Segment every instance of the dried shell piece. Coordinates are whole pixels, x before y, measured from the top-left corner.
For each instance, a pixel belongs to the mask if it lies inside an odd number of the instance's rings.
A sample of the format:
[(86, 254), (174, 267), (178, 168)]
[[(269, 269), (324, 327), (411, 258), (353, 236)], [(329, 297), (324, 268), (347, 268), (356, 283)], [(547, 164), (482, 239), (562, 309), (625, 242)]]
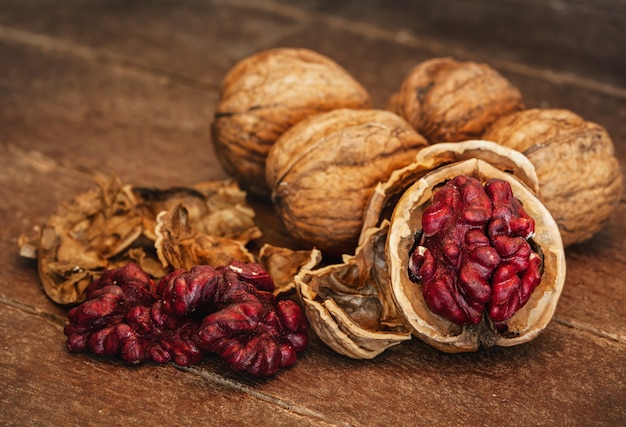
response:
[(343, 263), (314, 269), (321, 259), (321, 253), (317, 250), (313, 250), (309, 264), (303, 267), (295, 278), (296, 287), (303, 302), (306, 314), (313, 329), (321, 340), (338, 353), (357, 359), (372, 359), (389, 347), (407, 340), (411, 337), (403, 321), (396, 311), (390, 292), (389, 273), (384, 255), (384, 250), (387, 228), (384, 226), (379, 229), (370, 229), (365, 245), (358, 247), (354, 256), (344, 256)]
[(61, 205), (57, 214), (51, 217), (41, 229), (40, 235), (36, 238), (38, 249), (37, 253), (39, 274), (45, 293), (54, 301), (61, 304), (67, 304), (83, 301), (86, 288), (96, 274), (109, 265), (108, 258), (119, 255), (142, 234), (142, 216), (136, 208), (139, 201), (129, 185), (125, 185), (118, 179), (109, 179), (99, 176), (95, 178), (99, 188), (80, 195), (70, 202)]
[(509, 81), (489, 65), (472, 62), (459, 62), (451, 58), (435, 58), (420, 63), (411, 70), (402, 83), (398, 92), (391, 97), (387, 108), (405, 118), (431, 143), (462, 141), (480, 137), (488, 126), (498, 118), (515, 111), (520, 110), (524, 107), (521, 94)]
[(274, 294), (277, 295), (288, 293), (295, 289), (294, 277), (311, 259), (311, 250), (294, 250), (265, 243), (261, 248), (258, 257), (258, 261), (268, 273), (274, 282)]
[(621, 196), (623, 189), (622, 174), (618, 160), (615, 156), (613, 143), (607, 131), (602, 126), (585, 120), (571, 111), (560, 109), (530, 109), (506, 116), (495, 122), (482, 137), (523, 152), (534, 165), (540, 182), (540, 195), (559, 226), (565, 246), (584, 241), (598, 232), (609, 219)]
[(363, 213), (368, 200), (378, 182), (386, 180), (393, 171), (412, 162), (417, 152), (426, 146), (427, 142), (402, 118), (388, 111), (339, 109), (330, 112), (319, 114), (304, 120), (286, 132), (273, 146), (267, 160), (267, 181), (272, 190), (272, 201), (286, 228), (293, 237), (328, 254), (354, 253), (362, 223)]
[(306, 49), (288, 48), (277, 48), (261, 52), (244, 59), (234, 66), (225, 77), (212, 126), (213, 141), (218, 158), (225, 171), (237, 179), (241, 186), (255, 195), (268, 196), (269, 191), (265, 183), (265, 162), (267, 154), (274, 142), (289, 128), (308, 116), (339, 108), (367, 108), (371, 106), (371, 100), (367, 90), (343, 68), (334, 61), (318, 53)]
[(167, 273), (157, 258), (154, 247), (156, 216), (165, 206), (189, 205), (188, 225), (194, 230), (221, 238), (233, 239), (238, 244), (245, 244), (250, 239), (260, 236), (260, 231), (254, 222), (254, 213), (245, 203), (245, 194), (231, 181), (202, 183), (195, 188), (153, 189), (135, 188), (121, 182), (120, 178), (96, 176), (98, 188), (80, 195), (73, 200), (60, 206), (59, 210), (42, 226), (38, 235), (32, 238), (21, 238), (22, 253), (32, 255), (32, 248), (36, 246), (39, 274), (45, 293), (54, 301), (60, 304), (75, 304), (83, 301), (86, 287), (106, 269), (115, 267), (132, 260), (138, 263), (155, 278), (161, 277)]
[(200, 233), (231, 239), (245, 244), (261, 236), (261, 232), (255, 221), (255, 211), (246, 203), (246, 193), (240, 189), (236, 182), (230, 181), (204, 181), (196, 184), (192, 187), (176, 187), (167, 189), (133, 188), (133, 192), (138, 195), (142, 201), (140, 207), (143, 217), (143, 233), (151, 240), (156, 240), (155, 229), (157, 215), (163, 211), (170, 211), (181, 203), (187, 211), (187, 219), (191, 228)]
[[(500, 346), (511, 346), (532, 340), (545, 328), (553, 316), (565, 279), (565, 260), (562, 242), (557, 226), (549, 212), (533, 192), (515, 177), (478, 159), (471, 159), (441, 167), (421, 178), (405, 191), (398, 202), (393, 213), (387, 243), (387, 252), (393, 295), (399, 309), (412, 328), (415, 335), (439, 350), (447, 352), (457, 352), (476, 351), (479, 347)], [(421, 285), (409, 279), (408, 267), (409, 253), (414, 246), (416, 235), (421, 229), (422, 213), (431, 200), (434, 189), (448, 180), (462, 174), (471, 176), (484, 183), (490, 178), (499, 178), (509, 183), (516, 198), (520, 200), (525, 210), (535, 221), (535, 233), (531, 240), (543, 258), (543, 271), (540, 283), (526, 304), (506, 322), (507, 332), (499, 332), (492, 323), (484, 319), (477, 325), (459, 326), (432, 312), (428, 307), (422, 294)]]
[(178, 269), (182, 268), (188, 271), (195, 265), (207, 265), (216, 266), (227, 265), (233, 260), (248, 262), (254, 262), (254, 256), (247, 250), (243, 244), (228, 238), (212, 236), (193, 230), (190, 225), (188, 211), (181, 203), (170, 211), (163, 211), (157, 217), (157, 224), (155, 229), (156, 239), (154, 243), (158, 257), (164, 268)]

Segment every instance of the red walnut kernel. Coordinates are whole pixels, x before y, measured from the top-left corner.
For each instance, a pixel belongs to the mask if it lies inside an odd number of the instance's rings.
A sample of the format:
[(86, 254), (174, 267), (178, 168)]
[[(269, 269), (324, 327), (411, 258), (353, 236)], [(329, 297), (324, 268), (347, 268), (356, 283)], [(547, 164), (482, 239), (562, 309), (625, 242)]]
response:
[(294, 365), (297, 355), (308, 343), (308, 323), (299, 306), (291, 301), (277, 301), (273, 295), (274, 285), (267, 272), (257, 264), (234, 261), (228, 265), (215, 268), (205, 265), (195, 266), (189, 271), (178, 269), (163, 278), (157, 286), (137, 264), (129, 264), (121, 268), (108, 270), (88, 287), (87, 300), (69, 312), (70, 324), (65, 327), (70, 352), (89, 352), (105, 356), (119, 356), (127, 362), (136, 363), (149, 360), (159, 363), (173, 362), (185, 366), (199, 363), (208, 352), (217, 352), (235, 371), (244, 371), (261, 376), (274, 375), (279, 369)]
[(308, 325), (298, 306), (294, 302), (287, 300), (278, 302), (278, 310), (270, 309), (260, 301), (251, 300), (241, 303), (232, 304), (220, 311), (207, 316), (199, 332), (200, 343), (207, 349), (218, 354), (236, 371), (244, 371), (257, 376), (270, 376), (276, 373), (279, 369), (288, 367), (295, 363), (297, 353), (306, 346)]
[(483, 186), (479, 180), (461, 174), (446, 183), (435, 193), (432, 204), (424, 210), (422, 218), (422, 234), (418, 247), (410, 254), (409, 267), (411, 279), (421, 283), (425, 300), (432, 311), (460, 325), (477, 324), (482, 320), (485, 310), (496, 325), (505, 330), (504, 322), (526, 303), (532, 292), (540, 282), (541, 258), (531, 248), (526, 239), (531, 237), (534, 232), (534, 222), (524, 211), (519, 202), (514, 197), (510, 186), (507, 182), (497, 179), (491, 179)]
[(206, 266), (194, 266), (188, 273), (183, 269), (178, 269), (166, 276), (160, 281), (158, 291), (163, 301), (163, 305), (162, 309), (164, 313), (179, 316), (183, 316), (191, 313), (197, 309), (211, 303), (213, 298), (218, 281), (217, 273), (213, 267), (204, 265)]
[[(272, 376), (280, 369), (288, 367), (295, 363), (297, 353), (303, 350), (308, 342), (308, 322), (297, 304), (289, 300), (276, 302), (273, 292), (273, 283), (270, 287), (267, 274), (255, 265), (256, 268), (246, 268), (244, 263), (236, 263), (219, 269), (223, 275), (218, 291), (221, 295), (217, 304), (224, 307), (206, 317), (199, 331), (199, 342), (207, 350), (218, 354), (236, 371), (244, 371), (257, 376)], [(244, 280), (251, 277), (252, 281), (248, 282)]]

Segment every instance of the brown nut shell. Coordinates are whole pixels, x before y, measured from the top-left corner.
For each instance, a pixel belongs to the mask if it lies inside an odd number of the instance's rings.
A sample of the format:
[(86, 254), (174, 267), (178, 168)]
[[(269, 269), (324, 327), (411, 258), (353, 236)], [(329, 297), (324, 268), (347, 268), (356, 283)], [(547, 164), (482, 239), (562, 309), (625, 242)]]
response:
[(389, 273), (384, 253), (388, 222), (383, 227), (368, 230), (364, 245), (359, 246), (354, 256), (345, 256), (342, 263), (323, 267), (318, 269), (313, 268), (321, 261), (321, 253), (314, 249), (309, 263), (295, 276), (295, 284), (312, 328), (320, 339), (336, 352), (355, 359), (372, 359), (388, 348), (411, 338), (411, 334), (398, 313), (392, 298), (388, 284)]
[(300, 241), (318, 248), (326, 254), (354, 253), (361, 229), (364, 209), (377, 183), (386, 180), (393, 171), (412, 162), (416, 154), (428, 143), (404, 119), (390, 112), (382, 110), (361, 110), (339, 109), (307, 118), (289, 130), (275, 143), (270, 151), (267, 161), (267, 182), (272, 190), (272, 200), (289, 233)]
[[(565, 279), (565, 258), (561, 238), (556, 224), (547, 209), (532, 191), (518, 179), (480, 159), (470, 159), (445, 166), (425, 175), (405, 191), (396, 206), (392, 216), (387, 245), (387, 252), (393, 296), (399, 309), (417, 337), (444, 352), (459, 352), (476, 351), (481, 347), (517, 345), (534, 339), (549, 323), (554, 313)], [(415, 232), (421, 230), (421, 220), (424, 209), (429, 205), (435, 187), (462, 173), (484, 182), (491, 178), (499, 178), (510, 184), (514, 194), (522, 203), (526, 212), (535, 220), (535, 233), (531, 239), (543, 259), (543, 271), (540, 283), (526, 304), (507, 321), (507, 332), (499, 333), (490, 321), (484, 320), (477, 325), (459, 326), (434, 313), (428, 307), (421, 292), (421, 285), (410, 280), (407, 266), (410, 251), (415, 242)]]
[(405, 118), (431, 143), (462, 141), (480, 137), (488, 126), (498, 118), (524, 107), (520, 91), (508, 80), (489, 65), (473, 62), (460, 62), (450, 58), (435, 58), (420, 63), (411, 70), (402, 83), (398, 92), (389, 99), (387, 108)]
[(534, 165), (540, 182), (540, 193), (545, 204), (554, 217), (560, 229), (565, 246), (586, 240), (599, 231), (608, 220), (621, 196), (623, 189), (623, 179), (619, 163), (614, 154), (614, 146), (609, 134), (602, 126), (585, 120), (571, 111), (560, 109), (529, 109), (500, 118), (487, 131), (483, 137), (524, 153)]
[(243, 188), (256, 195), (269, 196), (269, 191), (265, 184), (265, 162), (268, 151), (280, 135), (303, 118), (319, 113), (339, 108), (370, 108), (371, 100), (368, 91), (336, 62), (318, 53), (306, 49), (290, 48), (277, 48), (261, 52), (246, 58), (234, 66), (225, 77), (212, 124), (213, 141), (218, 159), (226, 172), (235, 178)]

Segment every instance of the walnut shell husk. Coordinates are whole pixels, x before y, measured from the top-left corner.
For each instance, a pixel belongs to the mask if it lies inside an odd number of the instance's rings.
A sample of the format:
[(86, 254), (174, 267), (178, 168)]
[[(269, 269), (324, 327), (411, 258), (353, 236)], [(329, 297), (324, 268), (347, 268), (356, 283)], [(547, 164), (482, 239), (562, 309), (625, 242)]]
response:
[[(548, 324), (552, 318), (565, 281), (565, 259), (562, 241), (557, 226), (549, 212), (538, 197), (516, 177), (480, 159), (470, 159), (441, 167), (423, 176), (403, 193), (393, 211), (387, 243), (387, 256), (391, 278), (392, 293), (399, 309), (412, 329), (414, 335), (439, 350), (450, 353), (476, 351), (481, 347), (502, 346), (513, 346), (535, 339)], [(477, 325), (459, 326), (432, 312), (428, 307), (422, 294), (421, 285), (409, 279), (408, 267), (409, 253), (415, 243), (415, 235), (421, 228), (422, 213), (432, 199), (434, 188), (461, 173), (476, 178), (484, 183), (491, 178), (498, 178), (508, 182), (511, 186), (514, 194), (522, 203), (526, 212), (535, 220), (535, 232), (529, 241), (542, 256), (543, 266), (541, 281), (526, 304), (506, 322), (507, 330), (500, 333), (486, 317)]]
[(269, 150), (280, 135), (306, 117), (339, 108), (371, 108), (371, 99), (368, 91), (342, 67), (330, 58), (310, 50), (298, 48), (275, 48), (247, 57), (235, 65), (225, 76), (211, 127), (214, 145), (218, 159), (225, 171), (236, 179), (242, 188), (253, 194), (265, 197), (269, 196), (269, 190), (265, 183), (265, 162)]
[[(84, 300), (87, 286), (107, 269), (121, 266), (131, 261), (137, 263), (154, 278), (160, 278), (174, 268), (181, 268), (175, 260), (188, 261), (191, 255), (182, 253), (191, 248), (195, 257), (198, 243), (195, 239), (202, 234), (208, 234), (212, 245), (198, 237), (204, 243), (202, 256), (208, 257), (206, 250), (222, 258), (248, 260), (250, 256), (242, 245), (262, 235), (255, 222), (255, 212), (245, 204), (246, 194), (232, 181), (207, 181), (192, 187), (157, 189), (133, 187), (116, 177), (96, 176), (97, 188), (79, 195), (70, 201), (61, 205), (56, 213), (50, 217), (35, 236), (19, 238), (22, 248), (36, 248), (36, 250), (22, 250), (22, 254), (37, 258), (39, 276), (45, 293), (52, 300), (61, 305), (77, 304)], [(170, 230), (166, 244), (182, 245), (175, 250), (162, 252), (159, 259), (154, 243), (160, 235), (163, 242), (165, 230)], [(162, 211), (168, 218), (167, 225), (157, 232), (157, 216)], [(160, 222), (166, 222), (163, 216)]]
[(606, 129), (595, 123), (587, 121), (573, 112), (563, 109), (530, 109), (511, 114), (496, 120), (482, 137), (523, 152), (533, 164), (539, 177), (542, 199), (558, 224), (565, 246), (585, 241), (598, 232), (610, 218), (623, 192), (623, 178), (619, 163), (614, 153), (614, 145)]
[(330, 265), (316, 269), (316, 265), (321, 261), (321, 252), (315, 248), (311, 253), (310, 262), (303, 267), (295, 277), (295, 285), (312, 328), (323, 342), (338, 353), (354, 359), (372, 359), (387, 349), (411, 338), (411, 333), (396, 309), (390, 291), (387, 278), (389, 274), (384, 254), (388, 223), (381, 227), (369, 229), (364, 244), (357, 248), (354, 256), (344, 256), (343, 263)]
[(293, 127), (280, 137), (271, 149), (267, 159), (266, 181), (272, 190), (272, 201), (286, 228), (293, 237), (307, 245), (316, 247), (326, 254), (339, 255), (345, 253), (354, 253), (362, 226), (363, 214), (367, 203), (378, 182), (386, 180), (393, 171), (412, 162), (417, 153), (428, 144), (404, 119), (388, 111), (364, 109), (360, 110), (339, 109), (307, 118)]
[(521, 110), (524, 106), (521, 93), (512, 83), (489, 65), (470, 61), (461, 62), (451, 58), (446, 57), (427, 60), (416, 65), (405, 77), (398, 92), (391, 97), (386, 108), (395, 112), (406, 119), (431, 143), (462, 141), (481, 137), (488, 126), (498, 118), (515, 111)]

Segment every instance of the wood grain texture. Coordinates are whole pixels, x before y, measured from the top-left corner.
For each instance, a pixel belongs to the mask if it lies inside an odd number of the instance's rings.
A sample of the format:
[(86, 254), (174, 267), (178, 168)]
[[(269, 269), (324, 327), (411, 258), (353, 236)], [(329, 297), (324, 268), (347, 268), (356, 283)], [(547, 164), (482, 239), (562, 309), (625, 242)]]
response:
[[(161, 187), (226, 178), (214, 155), (208, 131), (223, 76), (234, 63), (253, 52), (277, 46), (307, 47), (334, 58), (371, 91), (375, 104), (382, 108), (411, 66), (427, 58), (448, 55), (491, 63), (519, 87), (528, 106), (565, 107), (609, 129), (621, 164), (626, 166), (626, 90), (623, 37), (617, 38), (626, 22), (623, 0), (543, 2), (483, 0), (469, 3), (454, 0), (414, 2), (279, 0), (148, 1), (80, 0), (0, 0), (0, 266), (0, 424), (5, 425), (399, 425), (564, 425), (609, 426), (626, 424), (626, 255), (626, 197), (622, 199), (606, 227), (590, 241), (566, 249), (568, 275), (554, 320), (536, 340), (518, 347), (490, 349), (471, 354), (445, 355), (415, 340), (394, 347), (372, 361), (358, 361), (339, 356), (312, 335), (311, 344), (294, 367), (266, 381), (231, 373), (220, 360), (209, 358), (194, 368), (151, 365), (127, 366), (120, 362), (67, 353), (63, 331), (67, 309), (54, 304), (43, 294), (34, 262), (18, 256), (17, 238), (43, 222), (64, 202), (94, 186), (94, 173), (116, 174), (131, 184)], [(258, 213), (264, 241), (295, 246), (266, 201), (249, 199)]]

